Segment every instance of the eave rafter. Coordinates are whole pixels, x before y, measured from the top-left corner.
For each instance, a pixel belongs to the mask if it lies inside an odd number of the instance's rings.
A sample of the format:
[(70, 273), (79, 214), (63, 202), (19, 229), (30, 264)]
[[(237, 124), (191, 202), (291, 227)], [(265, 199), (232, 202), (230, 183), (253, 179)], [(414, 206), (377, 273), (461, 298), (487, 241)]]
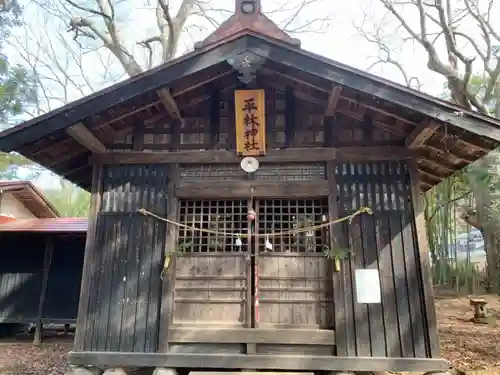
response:
[(90, 151), (94, 153), (103, 153), (107, 151), (107, 147), (82, 123), (78, 123), (70, 127), (65, 130), (68, 135), (77, 142), (84, 147)]
[[(375, 127), (393, 134), (401, 138), (405, 138), (405, 132), (401, 130), (399, 126), (397, 126), (397, 127), (386, 122), (385, 118), (381, 118), (381, 116), (376, 116), (379, 114), (375, 114), (374, 118), (373, 119), (373, 123), (374, 127)], [(397, 125), (398, 121), (396, 118), (395, 122)]]
[(423, 156), (419, 158), (420, 163), (423, 163), (428, 165), (432, 168), (436, 168), (445, 171), (446, 174), (450, 174), (456, 171), (454, 167), (447, 164), (446, 164), (442, 161), (439, 162), (435, 160), (425, 156)]
[(446, 133), (444, 134), (440, 134), (443, 139), (447, 138), (446, 139), (454, 142), (458, 142), (468, 148), (472, 148), (472, 149), (486, 153), (490, 152), (491, 150), (485, 147), (469, 141), (460, 138), (456, 136), (451, 134)]
[[(75, 149), (70, 152), (65, 153), (60, 157), (56, 158), (52, 161), (48, 163), (48, 168), (54, 167), (58, 164), (67, 162), (72, 159), (76, 158), (82, 155), (84, 151), (80, 149)], [(114, 137), (118, 138), (122, 137), (133, 129), (132, 127), (127, 127), (114, 132)], [(110, 151), (103, 145), (106, 149), (104, 151), (94, 150), (86, 146), (77, 140), (72, 136), (70, 137), (75, 140), (80, 144), (90, 151), (94, 153), (104, 153)], [(56, 147), (64, 146), (68, 143), (65, 141), (53, 145)], [(42, 151), (46, 151), (45, 147)], [(67, 132), (70, 135), (68, 132), (69, 128), (68, 127)], [(100, 142), (97, 138), (95, 139)]]
[[(414, 125), (412, 122), (393, 113), (385, 111), (372, 105), (367, 104), (346, 96), (339, 92), (339, 96), (336, 111), (358, 120), (362, 122), (366, 109), (370, 110), (377, 114), (383, 115)], [(332, 88), (328, 88), (323, 85), (316, 84), (269, 68), (262, 68), (261, 72), (267, 75), (274, 80), (286, 84), (286, 82), (294, 82), (309, 88), (323, 93), (329, 96), (327, 101), (320, 99), (301, 93), (304, 99), (315, 103), (328, 108), (330, 99), (335, 100), (335, 96), (332, 95), (335, 87), (341, 87), (343, 86), (333, 84)], [(348, 109), (344, 108), (339, 101), (347, 102)], [(357, 110), (351, 110), (354, 106)]]
[(176, 102), (168, 88), (162, 88), (156, 91), (163, 105), (171, 117), (177, 120), (182, 120), (182, 117), (179, 109)]
[(463, 154), (458, 154), (451, 149), (446, 142), (434, 143), (427, 142), (424, 146), (430, 150), (433, 151), (449, 160), (453, 160), (454, 164), (459, 164), (462, 162), (466, 162), (469, 164), (473, 163), (476, 159)]
[(469, 141), (465, 140), (447, 132), (444, 126), (440, 126), (437, 122), (430, 120), (426, 120), (415, 128), (408, 136), (406, 139), (406, 146), (410, 149), (414, 149), (424, 145), (426, 141), (430, 138), (435, 135), (439, 135), (443, 140), (449, 141), (458, 142), (467, 147), (476, 150), (486, 153), (490, 151), (489, 149), (485, 147)]
[(326, 108), (325, 113), (326, 117), (330, 116), (334, 116), (338, 106), (341, 96), (342, 87), (338, 85), (333, 85), (328, 99)]
[(428, 183), (427, 183), (424, 181), (420, 180), (419, 183), (421, 190), (421, 191), (425, 191), (424, 192), (430, 189), (431, 189), (432, 185)]
[(424, 120), (422, 123), (418, 124), (416, 128), (408, 135), (405, 141), (405, 146), (409, 149), (416, 149), (420, 147), (439, 130), (440, 124), (434, 121)]
[(442, 175), (438, 173), (437, 173), (431, 169), (427, 168), (423, 166), (419, 166), (419, 172), (422, 173), (427, 176), (436, 181), (440, 181), (446, 177)]
[(343, 114), (344, 115), (354, 119), (358, 121), (363, 121), (368, 108), (362, 103), (353, 100), (349, 100), (342, 98), (347, 102), (347, 106), (339, 107), (338, 112)]
[[(435, 185), (444, 179), (447, 178), (457, 171), (457, 167), (456, 164), (451, 163), (445, 158), (440, 158), (438, 161), (434, 156), (430, 154), (431, 149), (427, 148), (421, 148), (417, 151), (418, 166), (418, 170), (420, 178), (420, 184), (423, 191), (426, 191), (430, 189)], [(460, 163), (464, 161), (460, 159)]]

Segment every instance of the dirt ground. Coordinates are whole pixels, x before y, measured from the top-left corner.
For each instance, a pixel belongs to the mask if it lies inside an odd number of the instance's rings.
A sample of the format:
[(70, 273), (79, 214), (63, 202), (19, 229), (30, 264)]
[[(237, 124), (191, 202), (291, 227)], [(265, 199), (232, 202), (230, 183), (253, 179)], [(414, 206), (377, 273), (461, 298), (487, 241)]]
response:
[[(483, 296), (488, 302), (489, 311), (492, 317), (488, 325), (480, 325), (471, 323), (472, 311), (467, 298), (437, 297), (436, 302), (443, 357), (450, 361), (455, 367), (469, 375), (500, 375), (500, 297)], [(13, 343), (11, 342), (0, 342), (0, 375), (59, 375), (65, 373), (66, 367), (65, 355), (73, 347), (71, 338), (62, 339), (50, 338), (39, 348), (33, 347), (30, 340)]]
[(34, 347), (32, 344), (32, 337), (25, 340), (21, 340), (14, 342), (0, 342), (0, 375), (59, 375), (64, 374), (67, 369), (66, 355), (72, 348), (73, 342), (71, 338), (51, 338), (45, 341), (41, 347)]
[(449, 361), (457, 368), (471, 375), (500, 375), (500, 298), (491, 296), (480, 296), (488, 302), (488, 310), (491, 315), (490, 323), (485, 325), (470, 323), (473, 314), (468, 298), (460, 298), (440, 297), (436, 298), (436, 307), (439, 325), (442, 352), (442, 356)]

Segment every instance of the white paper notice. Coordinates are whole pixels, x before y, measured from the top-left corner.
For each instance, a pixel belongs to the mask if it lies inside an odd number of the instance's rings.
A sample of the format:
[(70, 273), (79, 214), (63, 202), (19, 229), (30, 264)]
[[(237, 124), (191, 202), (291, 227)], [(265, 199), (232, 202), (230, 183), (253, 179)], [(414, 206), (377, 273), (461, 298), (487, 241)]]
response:
[(356, 269), (355, 272), (355, 285), (357, 298), (357, 302), (366, 304), (381, 303), (381, 298), (380, 279), (378, 270), (374, 269)]

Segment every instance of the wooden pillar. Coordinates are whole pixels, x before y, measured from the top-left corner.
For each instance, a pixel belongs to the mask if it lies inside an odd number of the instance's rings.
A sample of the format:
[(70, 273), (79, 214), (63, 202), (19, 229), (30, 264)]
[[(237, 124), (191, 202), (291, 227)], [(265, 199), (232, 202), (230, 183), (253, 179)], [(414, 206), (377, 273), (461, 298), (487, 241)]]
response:
[(298, 110), (296, 104), (295, 94), (293, 88), (287, 86), (285, 90), (285, 147), (289, 148), (295, 146), (296, 142), (296, 128), (297, 118), (296, 120)]
[[(259, 306), (257, 305), (258, 289), (258, 277), (259, 273), (258, 266), (259, 242), (257, 237), (253, 237), (253, 235), (259, 233), (258, 220), (253, 221), (254, 225), (253, 234), (252, 232), (252, 222), (248, 220), (247, 230), (248, 240), (248, 248), (247, 250), (250, 258), (246, 263), (247, 282), (246, 299), (246, 328), (259, 328), (258, 313)], [(257, 343), (246, 343), (246, 354), (257, 354)], [(247, 211), (254, 210), (259, 213), (259, 207), (255, 206), (255, 202), (249, 199), (247, 202)], [(252, 273), (254, 277), (251, 277)]]
[(42, 323), (44, 307), (46, 297), (50, 268), (52, 260), (53, 252), (53, 238), (46, 236), (46, 244), (43, 267), (43, 274), (37, 316), (36, 326), (34, 336), (33, 345), (40, 345), (43, 340), (43, 323)]
[[(344, 292), (343, 288), (344, 284), (342, 279), (344, 274), (342, 263), (340, 271), (335, 270), (335, 260), (331, 261), (334, 307), (334, 325), (336, 340), (337, 356), (347, 356), (346, 339), (347, 337), (345, 320), (344, 299)], [(338, 196), (337, 183), (335, 173), (335, 162), (330, 160), (327, 164), (327, 174), (329, 189), (329, 221), (339, 218), (338, 201)], [(330, 248), (334, 249), (341, 246), (341, 235), (342, 237), (341, 225), (335, 224), (330, 227)]]
[(412, 160), (409, 163), (410, 182), (416, 232), (416, 239), (419, 253), (422, 283), (424, 294), (424, 310), (425, 316), (424, 323), (427, 323), (427, 327), (429, 338), (429, 354), (431, 358), (440, 358), (440, 346), (435, 305), (434, 300), (434, 291), (432, 283), (431, 271), (430, 267), (429, 248), (424, 214), (425, 204), (424, 199), (419, 185), (418, 168), (416, 161)]
[(102, 164), (94, 164), (93, 171), (91, 193), (91, 198), (88, 225), (85, 248), (79, 304), (74, 346), (75, 351), (81, 351), (84, 349), (85, 335), (87, 329), (88, 317), (87, 318), (89, 304), (90, 288), (90, 281), (91, 273), (94, 271), (91, 266), (92, 254), (94, 252), (96, 235), (97, 216), (101, 208), (102, 194), (102, 178), (103, 168)]
[(220, 125), (220, 90), (213, 88), (211, 94), (210, 113), (209, 138), (209, 149), (217, 149), (219, 145)]
[(143, 151), (144, 149), (144, 124), (142, 123), (137, 125), (133, 131), (132, 140), (132, 147), (133, 151)]
[[(173, 319), (174, 303), (174, 299), (176, 256), (173, 254), (176, 250), (178, 235), (178, 227), (167, 223), (166, 247), (163, 260), (168, 253), (171, 253), (171, 259), (168, 270), (163, 270), (163, 277), (161, 291), (161, 300), (159, 330), (159, 337), (158, 352), (168, 352), (168, 331)], [(167, 213), (168, 220), (178, 221), (178, 211), (179, 213), (178, 201), (175, 192), (179, 182), (179, 167), (177, 163), (170, 167), (169, 174), (169, 181), (167, 197), (168, 206)]]
[(335, 143), (335, 137), (333, 137), (333, 130), (335, 122), (335, 117), (331, 116), (325, 116), (324, 119), (324, 147), (333, 147)]

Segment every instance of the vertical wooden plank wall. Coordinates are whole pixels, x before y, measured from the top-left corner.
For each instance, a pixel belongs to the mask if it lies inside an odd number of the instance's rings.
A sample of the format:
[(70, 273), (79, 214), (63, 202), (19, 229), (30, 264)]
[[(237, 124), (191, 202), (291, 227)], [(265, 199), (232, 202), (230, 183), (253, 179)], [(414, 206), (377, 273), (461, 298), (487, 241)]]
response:
[(0, 323), (23, 323), (36, 322), (38, 318), (40, 296), (42, 291), (45, 247), (49, 240), (53, 245), (53, 251), (48, 274), (46, 290), (41, 318), (43, 322), (52, 321), (67, 321), (76, 319), (83, 261), (84, 236), (59, 236), (54, 234), (15, 232), (5, 232), (1, 234), (0, 243)]
[(128, 165), (126, 166), (106, 166), (102, 168), (101, 187), (95, 189), (101, 192), (100, 204), (93, 202), (93, 209), (98, 204), (97, 218), (94, 229), (89, 227), (82, 286), (82, 298), (80, 302), (79, 321), (76, 350), (93, 351), (156, 352), (158, 345), (161, 287), (160, 271), (165, 241), (166, 228), (164, 223), (153, 218), (142, 215), (136, 211), (143, 208), (165, 218), (167, 210), (168, 165)]
[(92, 328), (89, 324), (89, 305), (91, 281), (91, 274), (96, 271), (92, 269), (93, 254), (96, 250), (95, 241), (97, 215), (101, 208), (102, 196), (102, 176), (103, 166), (100, 164), (94, 164), (93, 167), (91, 193), (91, 198), (88, 223), (88, 227), (86, 239), (80, 292), (77, 321), (77, 329), (75, 333), (74, 348), (77, 351), (82, 351), (89, 346), (85, 344), (85, 339), (88, 335), (89, 330)]
[(0, 323), (14, 323), (35, 322), (37, 318), (37, 313), (43, 277), (43, 266), (44, 260), (45, 244), (41, 238), (32, 236), (28, 236), (24, 233), (1, 233), (0, 242)]
[(43, 324), (42, 321), (44, 309), (44, 306), (47, 294), (47, 288), (52, 259), (53, 255), (54, 245), (52, 239), (46, 239), (46, 248), (44, 257), (43, 268), (43, 276), (42, 280), (41, 291), (38, 308), (36, 326), (34, 336), (34, 345), (38, 345), (41, 343), (42, 339)]
[(78, 299), (80, 292), (85, 243), (85, 234), (66, 236), (53, 236), (54, 248), (48, 280), (47, 289), (47, 294), (44, 306), (43, 315), (43, 319), (66, 320), (76, 320), (78, 313)]
[(430, 337), (429, 348), (431, 357), (436, 358), (440, 358), (440, 344), (437, 324), (436, 309), (434, 302), (434, 289), (432, 284), (430, 264), (429, 246), (427, 237), (424, 213), (424, 198), (421, 191), (418, 176), (418, 168), (415, 161), (410, 161), (410, 177), (412, 200), (415, 218), (414, 223), (416, 235), (415, 240), (418, 245), (419, 250), (418, 255), (418, 259), (420, 263), (423, 282), (424, 300), (423, 302), (427, 317), (423, 324), (429, 332)]
[[(168, 225), (165, 240), (165, 253), (162, 258), (162, 265), (165, 261), (165, 257), (170, 255), (170, 264), (167, 270), (163, 270), (162, 279), (159, 324), (159, 336), (158, 351), (165, 352), (168, 350), (168, 333), (170, 325), (173, 321), (174, 301), (175, 276), (176, 264), (177, 263), (175, 251), (178, 235), (178, 227), (173, 225)], [(175, 193), (176, 188), (179, 184), (179, 177), (180, 169), (176, 163), (175, 165), (170, 166), (169, 176), (170, 180), (167, 187), (167, 191), (169, 202), (166, 216), (170, 220), (178, 221), (179, 203)]]
[[(433, 332), (429, 332), (432, 326), (423, 323), (428, 319), (435, 320), (435, 316), (429, 315), (424, 307), (426, 292), (423, 286), (419, 254), (416, 238), (409, 169), (408, 164), (402, 161), (382, 161), (358, 163), (337, 163), (330, 172), (332, 183), (336, 183), (337, 199), (339, 216), (343, 217), (362, 207), (370, 207), (373, 211), (373, 215), (359, 215), (350, 223), (344, 223), (337, 229), (335, 242), (342, 248), (350, 249), (351, 253), (348, 259), (342, 260), (341, 272), (334, 274), (337, 346), (337, 356), (409, 357), (433, 357), (430, 350)], [(378, 269), (381, 282), (382, 304), (358, 304), (356, 298), (355, 269)]]

